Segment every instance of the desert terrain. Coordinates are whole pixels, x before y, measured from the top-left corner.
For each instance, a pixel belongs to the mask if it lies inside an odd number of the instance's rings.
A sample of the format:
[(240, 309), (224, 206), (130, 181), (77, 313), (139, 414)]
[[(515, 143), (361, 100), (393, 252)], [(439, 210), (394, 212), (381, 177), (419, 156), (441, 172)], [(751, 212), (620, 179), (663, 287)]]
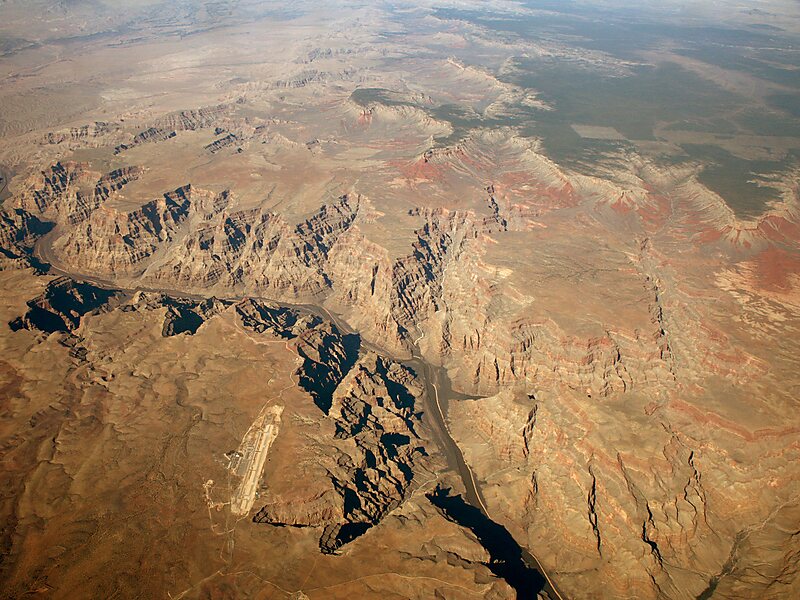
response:
[(767, 0), (747, 9), (736, 3), (644, 3), (635, 9), (612, 2), (307, 2), (115, 0), (5, 0), (0, 15), (0, 598), (653, 598), (793, 598), (800, 595), (800, 26), (797, 3)]

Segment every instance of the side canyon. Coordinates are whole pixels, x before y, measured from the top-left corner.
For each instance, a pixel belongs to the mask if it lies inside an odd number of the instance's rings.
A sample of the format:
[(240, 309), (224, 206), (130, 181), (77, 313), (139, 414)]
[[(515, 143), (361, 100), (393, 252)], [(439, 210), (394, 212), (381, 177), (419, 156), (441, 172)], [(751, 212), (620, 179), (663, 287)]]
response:
[[(39, 90), (75, 91), (71, 109), (16, 108), (16, 121), (0, 112), (0, 174), (10, 174), (0, 213), (0, 444), (3, 450), (0, 532), (2, 597), (515, 598), (791, 598), (800, 593), (800, 433), (798, 347), (800, 328), (800, 165), (788, 150), (783, 168), (757, 178), (772, 199), (747, 214), (709, 184), (698, 161), (663, 153), (668, 137), (597, 146), (592, 161), (563, 160), (525, 123), (550, 123), (559, 102), (511, 76), (531, 57), (553, 57), (624, 80), (640, 63), (584, 46), (570, 54), (560, 38), (529, 39), (419, 2), (406, 7), (354, 5), (333, 18), (330, 7), (299, 2), (296, 11), (248, 2), (151, 9), (144, 2), (136, 25), (109, 11), (107, 29), (79, 34), (83, 15), (75, 7), (49, 16), (75, 35), (8, 50), (20, 66), (3, 68), (2, 93), (17, 99)], [(503, 15), (530, 15), (520, 4), (499, 2), (492, 8)]]

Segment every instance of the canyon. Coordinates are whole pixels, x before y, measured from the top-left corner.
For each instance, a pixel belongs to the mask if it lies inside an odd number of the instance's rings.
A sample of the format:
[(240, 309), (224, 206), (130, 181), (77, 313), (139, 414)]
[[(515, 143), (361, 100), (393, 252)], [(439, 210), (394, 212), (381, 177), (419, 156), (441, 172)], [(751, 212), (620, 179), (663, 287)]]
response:
[[(562, 20), (584, 28), (589, 17), (498, 0), (478, 11), (469, 1), (447, 9), (425, 3), (332, 6), (301, 1), (290, 10), (267, 2), (137, 3), (131, 22), (109, 0), (97, 3), (105, 22), (87, 17), (88, 2), (62, 9), (42, 0), (51, 29), (30, 26), (30, 45), (11, 37), (8, 29), (32, 9), (9, 1), (0, 85), (0, 186), (0, 438), (4, 495), (0, 504), (0, 596), (88, 597), (440, 598), (792, 598), (800, 592), (800, 420), (798, 416), (800, 304), (800, 166), (789, 112), (782, 135), (764, 134), (767, 169), (743, 123), (721, 143), (752, 168), (748, 182), (763, 191), (746, 201), (717, 187), (713, 168), (674, 140), (711, 119), (698, 107), (679, 126), (660, 118), (647, 135), (569, 104), (543, 75), (552, 63), (625, 85), (651, 74), (650, 54), (595, 47), (561, 34)], [(690, 65), (708, 97), (736, 87), (736, 116), (765, 103), (753, 77), (773, 92), (789, 93), (789, 75), (767, 71), (730, 74), (705, 55)], [(800, 31), (793, 9), (775, 1), (773, 17), (738, 14), (722, 23), (731, 38), (780, 22), (775, 47)], [(510, 26), (514, 20), (556, 24), (536, 37)], [(563, 117), (582, 146), (567, 148)]]

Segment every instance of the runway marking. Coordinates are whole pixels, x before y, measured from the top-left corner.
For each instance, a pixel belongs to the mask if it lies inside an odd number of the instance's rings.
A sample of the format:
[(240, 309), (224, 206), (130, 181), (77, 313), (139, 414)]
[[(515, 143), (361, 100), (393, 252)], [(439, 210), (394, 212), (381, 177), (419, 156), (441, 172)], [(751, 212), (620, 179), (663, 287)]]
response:
[(231, 498), (231, 513), (238, 516), (248, 515), (252, 508), (269, 449), (278, 434), (279, 426), (284, 406), (270, 406), (263, 409), (245, 434), (236, 455), (232, 459), (229, 468), (244, 477)]

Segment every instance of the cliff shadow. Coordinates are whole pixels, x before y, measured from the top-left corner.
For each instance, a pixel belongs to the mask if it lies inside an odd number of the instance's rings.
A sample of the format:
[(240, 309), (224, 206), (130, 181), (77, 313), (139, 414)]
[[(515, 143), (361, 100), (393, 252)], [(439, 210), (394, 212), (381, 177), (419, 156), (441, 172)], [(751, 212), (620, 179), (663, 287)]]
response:
[(545, 588), (546, 580), (537, 570), (528, 566), (525, 562), (522, 549), (506, 529), (486, 516), (477, 508), (469, 504), (459, 495), (452, 494), (450, 489), (438, 487), (426, 496), (431, 503), (442, 512), (447, 519), (470, 530), (490, 555), (490, 560), (487, 566), (494, 575), (503, 579), (515, 590), (518, 600), (536, 600), (538, 594)]

